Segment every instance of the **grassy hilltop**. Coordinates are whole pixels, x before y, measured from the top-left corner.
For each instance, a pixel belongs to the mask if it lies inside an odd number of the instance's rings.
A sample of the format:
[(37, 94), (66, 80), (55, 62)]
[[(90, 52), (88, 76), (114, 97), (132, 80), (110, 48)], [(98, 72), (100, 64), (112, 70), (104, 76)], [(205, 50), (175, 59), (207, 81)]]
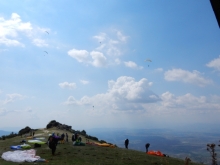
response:
[[(58, 144), (55, 157), (51, 155), (51, 151), (47, 145), (48, 144), (43, 144), (40, 148), (36, 148), (36, 155), (44, 159), (48, 160), (47, 165), (143, 165), (184, 165), (186, 161), (170, 157), (160, 157), (148, 155), (146, 153), (134, 150), (127, 149), (121, 148), (117, 148), (103, 147), (91, 145), (81, 146), (73, 146), (71, 140), (72, 133), (67, 131), (62, 130), (55, 128), (43, 129), (38, 129), (35, 133), (35, 137), (45, 137), (45, 141), (46, 141), (50, 133), (54, 132), (60, 134), (68, 132), (69, 138), (69, 142), (62, 144)], [(0, 156), (4, 152), (11, 151), (10, 146), (15, 145), (19, 145), (21, 140), (26, 138), (19, 136), (17, 136), (12, 138), (4, 140), (0, 140)], [(15, 165), (40, 164), (44, 163), (40, 162), (29, 163), (28, 162), (22, 163), (17, 163), (6, 161), (0, 157), (0, 165)], [(86, 138), (82, 135), (82, 142), (86, 142)], [(197, 163), (189, 162), (190, 165), (200, 165)], [(31, 148), (35, 148), (33, 144), (30, 144), (34, 147)]]

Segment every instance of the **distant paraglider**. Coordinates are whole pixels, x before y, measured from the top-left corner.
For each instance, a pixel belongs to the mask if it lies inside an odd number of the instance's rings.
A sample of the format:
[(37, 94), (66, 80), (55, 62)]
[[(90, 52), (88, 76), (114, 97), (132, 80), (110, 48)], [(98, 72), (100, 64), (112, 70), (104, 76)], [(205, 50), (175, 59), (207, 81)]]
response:
[[(47, 50), (46, 52), (45, 50), (44, 52), (48, 54)], [(45, 55), (44, 54), (44, 56), (45, 56)]]
[[(152, 62), (152, 60), (150, 59), (146, 59), (145, 62)], [(149, 68), (149, 65), (148, 66)]]
[(146, 61), (153, 62), (149, 59), (144, 60)]

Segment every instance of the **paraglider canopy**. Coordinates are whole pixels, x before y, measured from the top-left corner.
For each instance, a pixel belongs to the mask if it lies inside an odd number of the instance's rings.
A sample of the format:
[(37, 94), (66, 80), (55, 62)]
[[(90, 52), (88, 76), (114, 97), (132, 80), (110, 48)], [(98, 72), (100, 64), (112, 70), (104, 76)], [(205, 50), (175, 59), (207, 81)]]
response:
[[(146, 59), (145, 62), (152, 62), (152, 60), (150, 59)], [(148, 66), (149, 68), (149, 65)]]
[(145, 61), (152, 62), (150, 59), (146, 59)]

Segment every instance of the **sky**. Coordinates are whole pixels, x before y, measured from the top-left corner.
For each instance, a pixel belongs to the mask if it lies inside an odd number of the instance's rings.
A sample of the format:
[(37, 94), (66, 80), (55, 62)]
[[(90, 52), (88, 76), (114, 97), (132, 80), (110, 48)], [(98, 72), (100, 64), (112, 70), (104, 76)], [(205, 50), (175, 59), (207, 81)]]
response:
[(205, 126), (216, 126), (220, 124), (220, 30), (209, 0), (172, 0), (166, 1), (156, 0), (113, 0), (105, 1), (99, 0), (87, 1), (65, 0), (61, 1), (57, 0), (24, 0), (18, 1), (9, 0), (0, 2), (0, 130), (19, 129), (28, 126), (32, 128), (44, 128), (52, 119), (64, 124), (71, 125), (73, 129), (110, 128), (180, 128), (197, 126), (201, 129)]

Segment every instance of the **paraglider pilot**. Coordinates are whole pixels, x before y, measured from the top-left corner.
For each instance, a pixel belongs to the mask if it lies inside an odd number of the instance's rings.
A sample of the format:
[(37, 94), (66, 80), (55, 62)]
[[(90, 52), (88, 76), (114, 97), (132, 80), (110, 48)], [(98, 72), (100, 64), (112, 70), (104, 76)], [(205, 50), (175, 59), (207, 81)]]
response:
[(146, 143), (145, 148), (146, 146), (146, 154), (148, 151), (148, 149), (150, 145), (149, 143)]
[(129, 140), (127, 138), (125, 141), (125, 148), (129, 149), (128, 148)]

